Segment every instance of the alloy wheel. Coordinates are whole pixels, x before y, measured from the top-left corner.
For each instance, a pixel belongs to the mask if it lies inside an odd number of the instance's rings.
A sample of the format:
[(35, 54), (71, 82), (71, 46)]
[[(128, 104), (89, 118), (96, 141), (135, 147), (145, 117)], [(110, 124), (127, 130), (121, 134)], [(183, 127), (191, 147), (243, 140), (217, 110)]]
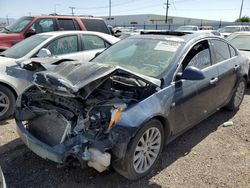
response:
[(161, 134), (159, 129), (155, 127), (151, 127), (153, 128), (148, 129), (142, 136), (138, 142), (137, 145), (135, 149), (133, 160), (133, 166), (136, 172), (141, 174), (142, 173), (146, 172), (153, 164), (157, 158), (158, 157), (161, 146), (162, 138), (161, 139)]
[(243, 81), (241, 81), (238, 86), (235, 93), (234, 102), (234, 104), (237, 108), (239, 106), (242, 101), (242, 100), (244, 96), (245, 88), (245, 82)]
[(2, 116), (8, 111), (10, 103), (8, 96), (4, 93), (0, 91), (0, 116)]

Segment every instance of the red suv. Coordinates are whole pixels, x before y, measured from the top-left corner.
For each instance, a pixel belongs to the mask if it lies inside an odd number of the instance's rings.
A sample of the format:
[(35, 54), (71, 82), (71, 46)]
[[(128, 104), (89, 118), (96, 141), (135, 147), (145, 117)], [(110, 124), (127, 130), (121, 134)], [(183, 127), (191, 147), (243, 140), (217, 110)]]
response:
[(22, 40), (32, 35), (39, 33), (54, 31), (67, 30), (77, 30), (96, 31), (108, 34), (110, 34), (110, 31), (107, 26), (103, 19), (90, 17), (85, 17), (65, 16), (38, 16), (34, 17), (23, 17), (19, 19), (11, 25), (3, 29), (0, 34), (0, 51), (3, 51), (8, 48)]

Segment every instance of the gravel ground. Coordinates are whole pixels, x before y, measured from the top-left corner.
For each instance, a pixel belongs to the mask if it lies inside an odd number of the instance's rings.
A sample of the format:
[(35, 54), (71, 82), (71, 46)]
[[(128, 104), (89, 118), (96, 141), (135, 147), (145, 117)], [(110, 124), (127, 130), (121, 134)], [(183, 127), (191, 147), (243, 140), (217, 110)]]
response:
[[(70, 167), (58, 168), (55, 163), (41, 159), (26, 148), (18, 137), (15, 130), (15, 122), (10, 120), (0, 123), (0, 164), (4, 172), (8, 187), (110, 187), (191, 187), (250, 187), (250, 122), (249, 118), (250, 110), (250, 89), (248, 89), (240, 109), (236, 114), (231, 112), (221, 110), (208, 119), (204, 121), (187, 132), (165, 147), (158, 163), (154, 171), (146, 177), (138, 181), (129, 181), (117, 174), (112, 169), (101, 174), (90, 168), (85, 169), (81, 169), (77, 167)], [(233, 126), (225, 127), (222, 124), (227, 121), (233, 121)]]

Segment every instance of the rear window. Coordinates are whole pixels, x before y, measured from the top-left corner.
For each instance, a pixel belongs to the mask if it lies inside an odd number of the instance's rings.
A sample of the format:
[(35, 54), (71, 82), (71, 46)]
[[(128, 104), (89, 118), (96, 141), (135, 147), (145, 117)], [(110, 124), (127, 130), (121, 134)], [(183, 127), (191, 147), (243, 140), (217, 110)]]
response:
[(228, 44), (222, 41), (218, 40), (211, 40), (212, 45), (214, 50), (214, 63), (218, 63), (228, 59), (231, 57)]
[(107, 26), (103, 20), (89, 19), (81, 19), (82, 22), (85, 26), (88, 31), (95, 31), (104, 33), (109, 34), (110, 34), (109, 30)]

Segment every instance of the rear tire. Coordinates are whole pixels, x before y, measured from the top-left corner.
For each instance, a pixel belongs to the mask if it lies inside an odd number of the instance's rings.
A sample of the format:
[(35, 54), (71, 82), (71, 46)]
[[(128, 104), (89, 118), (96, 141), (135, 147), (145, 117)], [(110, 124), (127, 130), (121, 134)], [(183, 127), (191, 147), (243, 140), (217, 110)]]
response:
[(124, 164), (125, 170), (118, 170), (117, 168), (117, 172), (128, 179), (133, 180), (139, 179), (140, 178), (148, 174), (152, 169), (155, 165), (161, 153), (164, 141), (164, 130), (162, 125), (161, 122), (155, 119), (153, 119), (148, 122), (141, 128), (133, 139), (129, 143), (125, 158), (124, 159)]
[(3, 85), (0, 85), (0, 120), (4, 120), (8, 118), (12, 115), (13, 115), (15, 104), (16, 99), (14, 94), (13, 93), (10, 89)]
[(226, 106), (226, 109), (233, 111), (237, 111), (239, 108), (241, 103), (242, 103), (244, 96), (244, 94), (246, 86), (246, 81), (245, 79), (241, 79), (237, 84), (236, 89), (230, 101)]

